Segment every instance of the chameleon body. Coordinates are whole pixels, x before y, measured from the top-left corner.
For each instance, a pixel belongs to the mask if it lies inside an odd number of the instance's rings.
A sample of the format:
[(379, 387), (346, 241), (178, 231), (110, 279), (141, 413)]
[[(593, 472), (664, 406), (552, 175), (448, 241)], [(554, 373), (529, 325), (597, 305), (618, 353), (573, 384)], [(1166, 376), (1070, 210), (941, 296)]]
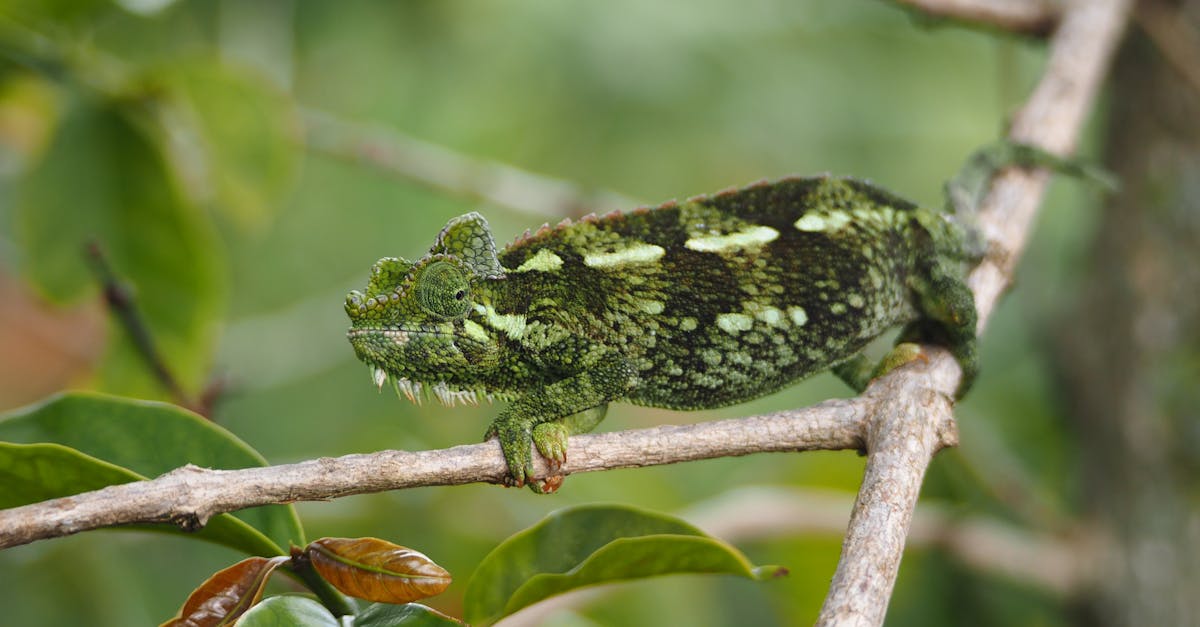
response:
[(754, 399), (828, 367), (860, 390), (874, 374), (860, 351), (889, 328), (905, 325), (901, 338), (947, 345), (964, 368), (963, 392), (976, 373), (974, 300), (963, 280), (968, 257), (965, 231), (948, 215), (912, 204), (866, 182), (848, 178), (818, 177), (787, 179), (641, 209), (544, 227), (498, 252), (485, 219), (473, 213), (450, 220), (429, 252), (416, 262), (386, 257), (375, 264), (365, 292), (350, 292), (345, 305), (352, 322), (348, 335), (358, 357), (369, 365), (377, 386), (389, 381), (410, 398), (431, 392), (445, 403), (498, 397), (509, 401), (486, 433), (499, 440), (510, 470), (509, 483), (552, 492), (562, 477), (533, 482), (531, 443), (557, 469), (566, 458), (566, 436), (593, 429), (612, 400), (673, 409), (714, 408)]

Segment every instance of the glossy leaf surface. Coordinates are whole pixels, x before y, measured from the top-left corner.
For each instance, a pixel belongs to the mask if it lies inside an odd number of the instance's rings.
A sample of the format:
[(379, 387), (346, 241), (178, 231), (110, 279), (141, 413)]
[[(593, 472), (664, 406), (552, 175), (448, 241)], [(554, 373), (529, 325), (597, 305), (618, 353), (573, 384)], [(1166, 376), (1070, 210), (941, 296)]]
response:
[(162, 627), (214, 627), (231, 625), (243, 614), (260, 600), (267, 581), (274, 570), (288, 559), (283, 557), (269, 558), (251, 557), (216, 573), (194, 590), (182, 607), (179, 616), (164, 623)]
[(551, 514), (536, 525), (510, 537), (485, 557), (468, 584), (465, 601), (465, 619), (472, 624), (488, 624), (531, 604), (557, 594), (585, 586), (661, 575), (691, 573), (729, 574), (756, 579), (766, 579), (786, 572), (777, 567), (754, 567), (737, 549), (704, 533), (682, 520), (661, 514), (624, 506), (590, 505), (564, 509)]
[(237, 627), (338, 627), (342, 625), (329, 610), (313, 599), (304, 596), (290, 595), (282, 595), (269, 598), (255, 605), (244, 614), (237, 623)]
[(451, 577), (449, 573), (420, 552), (375, 538), (323, 538), (310, 544), (307, 551), (313, 566), (322, 577), (344, 594), (376, 602), (401, 604), (439, 594), (449, 586)]
[(457, 627), (465, 624), (426, 606), (416, 603), (410, 603), (399, 605), (377, 603), (369, 606), (356, 616), (353, 623), (354, 627)]

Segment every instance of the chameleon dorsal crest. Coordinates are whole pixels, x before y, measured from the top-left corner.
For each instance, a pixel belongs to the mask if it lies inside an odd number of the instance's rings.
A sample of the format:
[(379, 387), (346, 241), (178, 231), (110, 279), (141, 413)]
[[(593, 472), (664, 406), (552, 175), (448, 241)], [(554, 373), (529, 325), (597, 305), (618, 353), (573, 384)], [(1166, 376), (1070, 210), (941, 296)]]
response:
[(445, 255), (459, 259), (478, 277), (489, 278), (498, 278), (503, 276), (504, 272), (498, 258), (495, 242), (486, 219), (478, 213), (473, 212), (451, 219), (439, 234), (435, 243), (430, 250), (430, 255)]

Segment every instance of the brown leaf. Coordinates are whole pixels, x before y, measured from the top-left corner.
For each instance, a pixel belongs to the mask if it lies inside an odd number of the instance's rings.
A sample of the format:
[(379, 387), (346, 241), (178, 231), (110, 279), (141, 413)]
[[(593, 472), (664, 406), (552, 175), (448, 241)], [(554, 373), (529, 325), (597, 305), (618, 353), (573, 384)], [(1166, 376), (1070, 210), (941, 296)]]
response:
[(260, 557), (251, 557), (216, 573), (193, 591), (181, 609), (179, 616), (164, 623), (159, 627), (219, 627), (233, 624), (235, 620), (261, 599), (262, 593), (270, 574), (281, 564), (289, 560), (285, 557), (264, 558)]
[(342, 593), (358, 598), (376, 602), (402, 604), (439, 594), (450, 585), (451, 575), (420, 552), (376, 538), (322, 538), (311, 543), (308, 547), (309, 558), (319, 574)]

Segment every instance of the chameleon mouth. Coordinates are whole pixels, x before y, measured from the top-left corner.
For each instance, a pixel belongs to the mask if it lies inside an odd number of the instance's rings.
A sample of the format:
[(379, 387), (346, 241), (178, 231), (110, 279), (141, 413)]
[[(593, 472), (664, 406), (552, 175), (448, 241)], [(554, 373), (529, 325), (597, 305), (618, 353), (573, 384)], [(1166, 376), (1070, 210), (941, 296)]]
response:
[(495, 401), (495, 395), (482, 389), (459, 389), (452, 387), (444, 381), (431, 384), (425, 384), (421, 382), (391, 375), (381, 366), (369, 366), (372, 383), (381, 391), (386, 383), (390, 380), (398, 398), (402, 396), (420, 406), (423, 400), (432, 397), (447, 407), (453, 407), (458, 403), (474, 406), (478, 406), (482, 397), (490, 404)]

